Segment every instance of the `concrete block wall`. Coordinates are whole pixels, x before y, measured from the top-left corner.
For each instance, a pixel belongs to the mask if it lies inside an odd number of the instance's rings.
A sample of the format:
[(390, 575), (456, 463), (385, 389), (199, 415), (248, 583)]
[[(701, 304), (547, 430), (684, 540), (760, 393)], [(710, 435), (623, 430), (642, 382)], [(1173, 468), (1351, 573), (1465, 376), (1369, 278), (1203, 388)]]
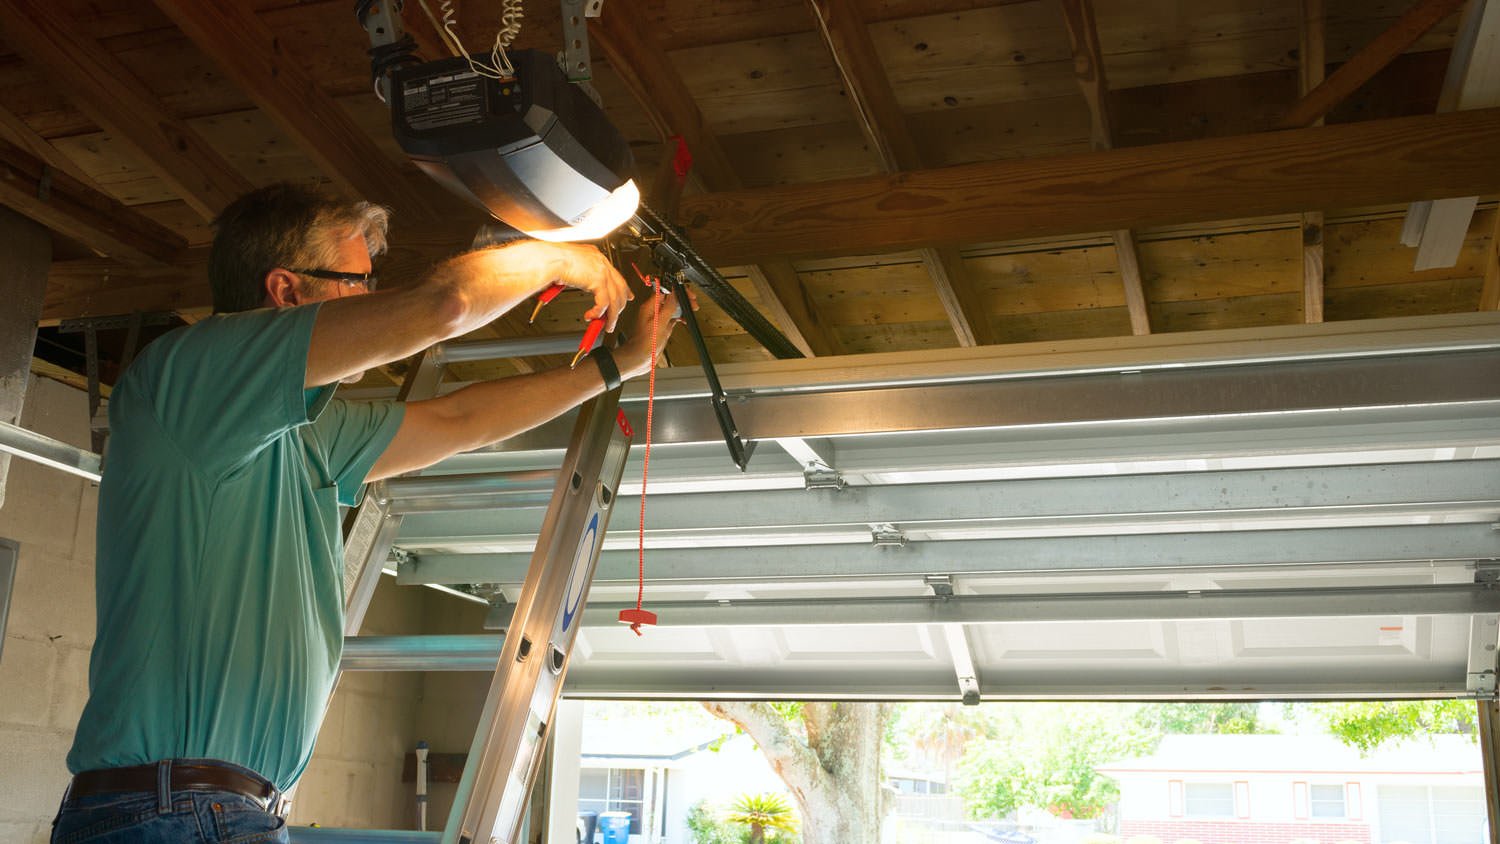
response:
[[(296, 825), (318, 824), (322, 826), (379, 829), (412, 829), (415, 824), (414, 786), (400, 782), (404, 755), (415, 747), (423, 674), (410, 672), (352, 672), (342, 677), (320, 731), (314, 755), (294, 795), (290, 822)], [(397, 587), (392, 578), (383, 578), (365, 620), (363, 635), (400, 635), (421, 633), (425, 593), (437, 594), (418, 587)]]
[[(64, 760), (87, 695), (88, 660), (95, 633), (93, 571), (97, 486), (85, 480), (26, 460), (12, 461), (4, 502), (0, 509), (0, 536), (18, 541), (20, 550), (9, 616), (0, 653), (0, 823), (0, 842), (45, 842), (50, 834), (50, 824), (69, 778)], [(83, 448), (89, 448), (87, 395), (51, 380), (34, 378), (25, 399), (20, 425)]]
[[(469, 751), (493, 675), (488, 672), (430, 672), (423, 675), (423, 692), (416, 720), (416, 738), (427, 742), (433, 752), (465, 754)], [(433, 590), (422, 590), (429, 593), (426, 598), (424, 629), (431, 634), (480, 634), (497, 632), (482, 630), (487, 607), (446, 596)], [(429, 789), (429, 829), (442, 829), (451, 809), (456, 787), (450, 783), (432, 783)]]

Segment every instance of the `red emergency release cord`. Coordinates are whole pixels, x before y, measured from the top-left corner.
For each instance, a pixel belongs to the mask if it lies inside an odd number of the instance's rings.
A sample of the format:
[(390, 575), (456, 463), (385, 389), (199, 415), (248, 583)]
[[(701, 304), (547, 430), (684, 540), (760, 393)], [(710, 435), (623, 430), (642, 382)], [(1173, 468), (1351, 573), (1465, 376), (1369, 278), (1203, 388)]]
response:
[[(656, 614), (643, 610), (644, 582), (644, 546), (646, 494), (651, 449), (654, 401), (655, 377), (657, 368), (660, 314), (660, 302), (653, 296), (649, 304), (653, 308), (652, 319), (651, 352), (648, 385), (648, 399), (646, 415), (645, 442), (641, 488), (638, 542), (639, 573), (637, 602), (634, 608), (620, 611), (619, 620), (630, 625), (632, 631), (639, 636), (643, 635), (640, 628), (644, 625), (654, 625), (657, 619)], [(637, 275), (658, 297), (661, 293), (659, 278), (643, 274), (633, 262), (632, 267)]]

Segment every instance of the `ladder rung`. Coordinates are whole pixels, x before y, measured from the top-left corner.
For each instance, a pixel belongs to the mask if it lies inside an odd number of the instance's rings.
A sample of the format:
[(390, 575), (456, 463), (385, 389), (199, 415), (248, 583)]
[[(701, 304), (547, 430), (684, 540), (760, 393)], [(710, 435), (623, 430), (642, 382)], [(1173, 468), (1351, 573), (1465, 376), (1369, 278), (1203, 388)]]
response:
[(438, 844), (442, 833), (434, 831), (350, 829), (336, 828), (288, 826), (290, 844), (357, 844)]
[(582, 333), (575, 333), (494, 340), (482, 340), (444, 343), (437, 349), (440, 362), (448, 363), (567, 353), (576, 353)]
[(527, 470), (523, 471), (406, 477), (387, 479), (376, 494), (389, 502), (391, 514), (450, 510), (487, 509), (499, 507), (546, 507), (557, 482), (558, 470)]
[(495, 671), (504, 636), (494, 634), (476, 635), (357, 636), (345, 638), (340, 670), (347, 671)]

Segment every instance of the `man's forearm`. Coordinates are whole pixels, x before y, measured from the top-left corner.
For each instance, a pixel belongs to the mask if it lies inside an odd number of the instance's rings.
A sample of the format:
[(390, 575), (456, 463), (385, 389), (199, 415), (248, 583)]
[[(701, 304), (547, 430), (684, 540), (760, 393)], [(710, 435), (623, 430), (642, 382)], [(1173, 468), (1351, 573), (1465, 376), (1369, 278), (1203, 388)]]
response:
[(401, 427), (370, 473), (369, 480), (375, 480), (430, 466), (452, 455), (486, 446), (543, 424), (604, 390), (604, 381), (596, 365), (583, 361), (576, 369), (560, 368), (504, 379), (477, 383), (437, 399), (408, 403)]
[(315, 325), (307, 367), (306, 386), (322, 385), (409, 356), (433, 344), (467, 333), (487, 324), (554, 281), (594, 290), (596, 302), (589, 315), (611, 308), (610, 321), (617, 317), (629, 290), (597, 250), (582, 246), (525, 242), (467, 253), (441, 263), (423, 283), (409, 288), (323, 302)]
[(574, 370), (564, 367), (493, 381), (477, 383), (445, 396), (442, 400), (451, 404), (444, 410), (459, 420), (459, 452), (479, 448), (524, 432), (551, 420), (604, 391), (604, 380), (592, 361), (584, 360)]

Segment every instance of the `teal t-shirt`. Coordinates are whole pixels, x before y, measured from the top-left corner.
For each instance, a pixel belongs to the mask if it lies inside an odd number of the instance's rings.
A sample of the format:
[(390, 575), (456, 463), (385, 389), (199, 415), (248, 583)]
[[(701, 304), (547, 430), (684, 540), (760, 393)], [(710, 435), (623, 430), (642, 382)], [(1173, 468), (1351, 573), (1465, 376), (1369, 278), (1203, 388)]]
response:
[(97, 633), (90, 666), (90, 693), (67, 761), (71, 771), (142, 764), (165, 758), (217, 758), (251, 768), (285, 789), (295, 782), (309, 760), (341, 655), (344, 592), (339, 504), (352, 506), (371, 467), (395, 435), (403, 416), (401, 404), (333, 401), (333, 387), (303, 390), (306, 361), (317, 305), (216, 316), (166, 335), (147, 346), (117, 384), (109, 403), (111, 439), (99, 500), (96, 565)]

